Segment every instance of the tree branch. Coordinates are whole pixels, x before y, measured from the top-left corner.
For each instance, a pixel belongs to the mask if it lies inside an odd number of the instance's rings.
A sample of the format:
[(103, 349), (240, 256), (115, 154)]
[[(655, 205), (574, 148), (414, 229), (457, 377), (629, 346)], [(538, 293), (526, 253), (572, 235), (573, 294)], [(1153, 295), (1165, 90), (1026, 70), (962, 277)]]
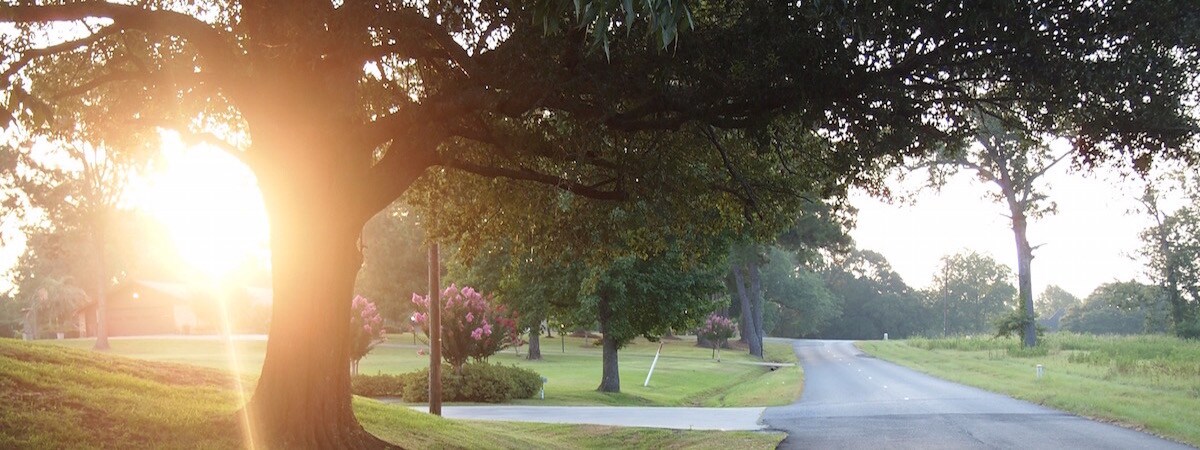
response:
[(714, 131), (709, 124), (700, 128), (701, 132), (713, 145), (721, 157), (724, 165), (731, 178), (740, 184), (745, 193), (745, 199), (751, 208), (758, 209), (758, 202), (752, 187), (740, 174), (733, 165), (728, 153), (717, 137)]
[(0, 76), (0, 89), (6, 89), (10, 84), (9, 79), (19, 71), (35, 59), (57, 53), (70, 51), (93, 44), (103, 38), (118, 33), (120, 29), (113, 26), (106, 26), (91, 34), (78, 40), (68, 41), (46, 47), (29, 49), (21, 52), (21, 57), (10, 65)]
[(225, 71), (235, 66), (235, 54), (223, 38), (222, 33), (209, 25), (189, 15), (167, 10), (151, 10), (138, 6), (118, 4), (101, 1), (84, 1), (78, 3), (33, 6), (29, 5), (7, 6), (0, 13), (0, 23), (42, 23), (66, 21), (78, 21), (90, 18), (105, 18), (113, 20), (114, 24), (101, 30), (116, 27), (111, 32), (122, 30), (137, 30), (149, 33), (182, 37), (196, 46), (202, 56), (218, 70)]
[(584, 184), (521, 167), (517, 169), (481, 165), (455, 159), (447, 158), (441, 161), (440, 165), (491, 178), (501, 177), (516, 180), (530, 181), (555, 187), (574, 194), (593, 199), (611, 201), (623, 201), (629, 199), (629, 194), (619, 188), (611, 190), (603, 190)]

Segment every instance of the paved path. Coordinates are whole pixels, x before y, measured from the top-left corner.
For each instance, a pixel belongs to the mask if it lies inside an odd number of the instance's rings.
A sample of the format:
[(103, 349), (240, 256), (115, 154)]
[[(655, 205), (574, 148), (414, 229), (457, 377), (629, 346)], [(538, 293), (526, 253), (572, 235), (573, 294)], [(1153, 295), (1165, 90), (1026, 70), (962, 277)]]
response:
[[(584, 424), (701, 430), (759, 430), (763, 428), (758, 419), (765, 408), (702, 408), (680, 407), (588, 407), (518, 406), (443, 406), (442, 417), (459, 419)], [(428, 411), (427, 405), (412, 408), (424, 412)]]
[(1182, 449), (1192, 448), (1147, 434), (1093, 421), (1055, 410), (935, 378), (865, 355), (849, 341), (802, 341), (793, 342), (805, 372), (805, 387), (801, 400), (791, 406), (768, 408), (761, 418), (769, 427), (789, 434), (779, 448), (860, 449), (874, 448), (969, 449)]

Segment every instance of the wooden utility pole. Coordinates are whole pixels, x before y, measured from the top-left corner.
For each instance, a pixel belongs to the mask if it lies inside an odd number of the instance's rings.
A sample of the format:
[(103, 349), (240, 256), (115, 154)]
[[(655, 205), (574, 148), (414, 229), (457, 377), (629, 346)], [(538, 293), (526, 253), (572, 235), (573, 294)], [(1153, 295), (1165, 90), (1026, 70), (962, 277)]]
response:
[(432, 243), (429, 250), (429, 307), (430, 347), (429, 414), (441, 415), (442, 392), (441, 377), (441, 325), (440, 276), (439, 249), (437, 243)]

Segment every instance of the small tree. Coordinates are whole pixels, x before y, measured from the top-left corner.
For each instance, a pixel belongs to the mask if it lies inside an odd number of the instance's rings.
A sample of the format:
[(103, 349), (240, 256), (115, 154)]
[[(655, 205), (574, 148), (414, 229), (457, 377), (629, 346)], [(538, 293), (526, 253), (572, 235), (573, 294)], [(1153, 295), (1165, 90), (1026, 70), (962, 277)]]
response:
[(374, 303), (362, 296), (357, 295), (353, 298), (351, 320), (351, 373), (357, 376), (359, 361), (379, 343), (385, 340), (383, 321)]
[[(485, 362), (492, 355), (510, 346), (516, 345), (521, 342), (516, 325), (516, 318), (502, 305), (494, 301), (491, 295), (486, 296), (468, 286), (460, 288), (453, 284), (440, 294), (444, 302), (442, 306), (441, 343), (443, 357), (459, 372), (466, 361), (472, 359), (477, 362)], [(428, 316), (423, 312), (418, 312), (413, 315), (414, 322), (424, 330), (426, 336), (429, 337)], [(413, 293), (412, 302), (425, 311), (429, 311), (429, 297)]]
[(728, 318), (715, 314), (711, 314), (706, 320), (704, 324), (700, 327), (698, 332), (699, 336), (711, 343), (713, 350), (713, 357), (720, 361), (718, 352), (720, 347), (726, 343), (729, 338), (736, 334), (737, 327), (735, 323)]

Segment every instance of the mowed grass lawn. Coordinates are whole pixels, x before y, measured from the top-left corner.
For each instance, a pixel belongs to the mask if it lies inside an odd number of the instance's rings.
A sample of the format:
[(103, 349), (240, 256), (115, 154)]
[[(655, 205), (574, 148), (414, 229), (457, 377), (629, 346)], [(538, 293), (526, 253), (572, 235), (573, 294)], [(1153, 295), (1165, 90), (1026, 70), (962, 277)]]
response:
[[(1183, 340), (1166, 336), (1098, 336), (1058, 333), (1045, 336), (1039, 346), (1030, 350), (1022, 349), (1017, 339), (968, 338), (859, 342), (859, 347), (872, 355), (940, 377), (1078, 414), (1141, 429), (1196, 446), (1200, 446), (1200, 342)], [(1038, 363), (1044, 367), (1044, 375), (1040, 380), (1035, 376)]]
[[(0, 448), (151, 448), (224, 449), (247, 448), (247, 442), (238, 410), (241, 404), (238, 381), (230, 372), (191, 365), (140, 360), (51, 345), (0, 339)], [(354, 398), (354, 410), (363, 426), (371, 433), (405, 448), (664, 448), (759, 449), (774, 448), (785, 436), (781, 433), (745, 432), (710, 432), (586, 426), (449, 420), (368, 399)]]
[[(803, 384), (800, 366), (773, 368), (755, 364), (759, 361), (742, 350), (722, 350), (721, 362), (713, 361), (711, 349), (695, 347), (695, 337), (682, 337), (678, 340), (663, 340), (662, 351), (648, 386), (643, 386), (659, 344), (638, 339), (618, 353), (622, 391), (619, 395), (596, 392), (601, 376), (601, 347), (592, 345), (593, 339), (569, 336), (565, 338), (542, 338), (542, 361), (525, 360), (527, 348), (508, 349), (492, 357), (489, 362), (530, 368), (547, 378), (544, 399), (517, 400), (513, 403), (532, 405), (742, 406), (768, 406), (789, 404), (798, 398)], [(260, 371), (266, 344), (264, 340), (232, 340), (185, 338), (154, 338), (150, 339), (111, 339), (112, 354), (156, 361), (177, 362), (255, 375)], [(418, 355), (417, 350), (428, 347), (414, 343), (411, 334), (389, 336), (388, 341), (377, 347), (361, 361), (359, 371), (363, 374), (411, 372), (428, 366), (429, 356)], [(794, 364), (797, 360), (789, 344), (767, 342), (766, 360)], [(90, 348), (92, 339), (78, 339), (47, 342), (83, 349)]]

